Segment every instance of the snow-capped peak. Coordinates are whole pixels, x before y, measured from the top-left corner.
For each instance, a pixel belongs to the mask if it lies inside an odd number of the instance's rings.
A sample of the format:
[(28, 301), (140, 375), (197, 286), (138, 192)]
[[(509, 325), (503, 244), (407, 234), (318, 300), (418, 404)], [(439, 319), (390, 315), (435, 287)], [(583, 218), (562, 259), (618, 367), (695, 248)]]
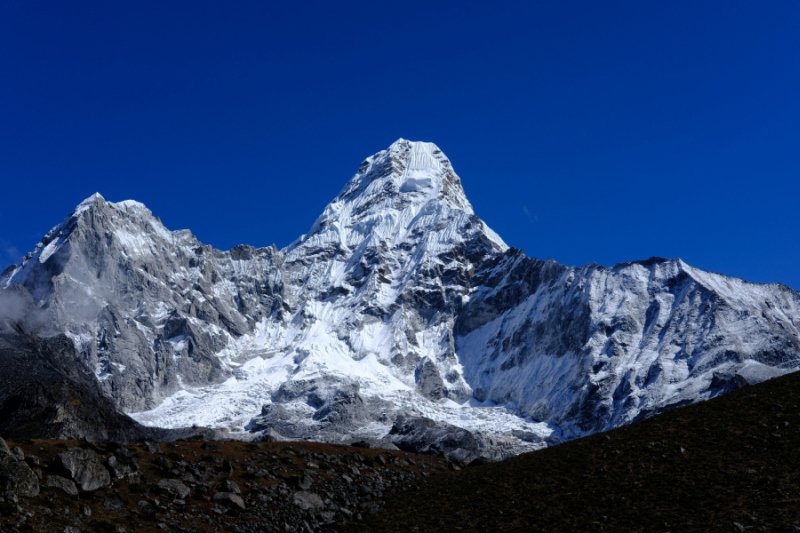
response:
[(418, 141), (411, 141), (401, 138), (394, 142), (388, 149), (373, 156), (373, 160), (387, 159), (393, 165), (391, 178), (401, 194), (423, 193), (425, 198), (434, 197), (446, 203), (452, 208), (457, 209), (473, 214), (472, 206), (467, 199), (461, 184), (460, 178), (455, 174), (451, 162), (438, 146), (434, 143)]
[(77, 216), (85, 212), (93, 209), (102, 208), (107, 206), (121, 212), (138, 212), (146, 216), (152, 216), (152, 213), (146, 205), (138, 201), (130, 199), (116, 202), (110, 202), (104, 198), (104, 196), (98, 192), (95, 193), (83, 200), (76, 206), (71, 215), (73, 217)]
[(98, 205), (105, 203), (105, 199), (99, 192), (95, 192), (95, 193), (85, 199), (79, 203), (73, 211), (73, 215), (77, 215), (89, 209)]
[[(779, 286), (759, 286), (694, 269), (679, 260), (650, 259), (607, 268), (593, 265), (578, 269), (529, 258), (508, 248), (474, 213), (449, 160), (435, 144), (401, 140), (366, 159), (342, 192), (327, 206), (308, 234), (283, 251), (240, 247), (224, 252), (202, 244), (187, 232), (169, 232), (148, 209), (136, 201), (108, 202), (97, 193), (81, 203), (71, 217), (51, 231), (25, 260), (0, 276), (0, 286), (29, 291), (35, 303), (52, 313), (52, 323), (74, 341), (82, 362), (121, 409), (135, 412), (139, 421), (164, 426), (199, 424), (239, 431), (269, 429), (290, 438), (346, 439), (370, 437), (397, 444), (418, 435), (420, 445), (449, 442), (501, 455), (612, 427), (684, 403), (702, 399), (800, 367), (800, 294)], [(400, 422), (411, 415), (416, 423)]]
[(386, 149), (367, 158), (353, 177), (335, 199), (328, 205), (307, 234), (288, 247), (289, 254), (299, 246), (323, 246), (334, 243), (343, 250), (352, 250), (367, 241), (382, 242), (390, 248), (411, 237), (418, 239), (433, 231), (449, 240), (457, 236), (452, 233), (469, 221), (474, 221), (499, 251), (508, 247), (492, 230), (476, 219), (473, 209), (464, 192), (460, 180), (447, 157), (435, 144), (398, 139)]

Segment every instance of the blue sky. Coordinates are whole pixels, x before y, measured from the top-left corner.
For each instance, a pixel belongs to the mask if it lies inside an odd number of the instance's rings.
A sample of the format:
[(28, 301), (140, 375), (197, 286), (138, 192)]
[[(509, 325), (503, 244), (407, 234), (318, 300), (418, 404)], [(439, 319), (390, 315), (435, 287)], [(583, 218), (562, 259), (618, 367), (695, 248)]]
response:
[(16, 260), (83, 198), (98, 190), (109, 200), (142, 200), (172, 229), (189, 227), (204, 241), (225, 249), (237, 243), (284, 246), (308, 229), (328, 201), (337, 194), (365, 158), (400, 137), (436, 142), (450, 157), (478, 214), (511, 244), (534, 256), (576, 265), (592, 262), (607, 264), (652, 256), (681, 257), (696, 266), (761, 282), (779, 281), (800, 289), (798, 201), (800, 189), (800, 2), (414, 2), (391, 3), (317, 2), (44, 2), (33, 0), (0, 0), (0, 258), (4, 264)]

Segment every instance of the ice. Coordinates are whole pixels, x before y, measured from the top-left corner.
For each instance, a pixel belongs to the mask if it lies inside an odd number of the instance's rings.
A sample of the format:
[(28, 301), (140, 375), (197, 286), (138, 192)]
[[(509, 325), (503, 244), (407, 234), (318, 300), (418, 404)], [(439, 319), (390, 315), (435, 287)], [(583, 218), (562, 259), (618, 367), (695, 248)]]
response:
[(38, 262), (42, 263), (46, 262), (58, 249), (61, 243), (62, 242), (60, 238), (57, 238), (48, 243), (44, 248), (39, 255)]
[[(130, 390), (134, 380), (157, 383), (144, 404), (156, 407), (130, 414), (144, 424), (165, 427), (206, 426), (228, 430), (232, 436), (247, 437), (246, 425), (267, 405), (277, 400), (313, 438), (323, 425), (312, 417), (326, 393), (354, 390), (376, 412), (340, 438), (356, 434), (384, 438), (397, 414), (422, 416), (512, 442), (520, 450), (613, 427), (668, 406), (712, 397), (714, 381), (758, 381), (800, 367), (800, 355), (796, 351), (800, 319), (800, 298), (781, 286), (759, 286), (696, 269), (677, 259), (627, 263), (608, 268), (592, 265), (578, 269), (532, 260), (513, 250), (475, 214), (451, 163), (435, 144), (399, 140), (368, 159), (304, 235), (286, 248), (216, 250), (199, 242), (188, 230), (170, 232), (141, 202), (107, 202), (98, 194), (82, 202), (67, 222), (58, 226), (2, 282), (34, 284), (37, 302), (60, 311), (78, 351), (107, 391)], [(71, 239), (67, 228), (85, 223), (102, 238), (89, 245)], [(64, 270), (51, 279), (40, 265), (62, 249)], [(218, 383), (212, 384), (192, 364), (210, 359)], [(121, 337), (101, 352), (97, 341), (100, 328)], [(296, 387), (298, 397), (275, 395), (283, 385)], [(164, 331), (176, 323), (181, 334)], [(102, 217), (83, 214), (101, 208)], [(187, 357), (190, 345), (201, 357)]]

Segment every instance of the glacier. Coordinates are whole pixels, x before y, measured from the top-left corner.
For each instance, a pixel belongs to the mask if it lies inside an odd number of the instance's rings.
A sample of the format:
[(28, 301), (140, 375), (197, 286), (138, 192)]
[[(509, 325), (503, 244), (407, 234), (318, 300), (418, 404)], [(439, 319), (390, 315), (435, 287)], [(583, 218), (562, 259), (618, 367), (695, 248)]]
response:
[(80, 355), (76, 363), (91, 372), (117, 407), (145, 425), (171, 428), (203, 425), (235, 438), (319, 439), (338, 443), (364, 439), (379, 445), (438, 451), (464, 461), (477, 457), (499, 458), (605, 430), (800, 368), (800, 294), (782, 285), (759, 285), (694, 268), (682, 261), (656, 258), (607, 267), (592, 265), (576, 268), (531, 258), (509, 246), (475, 214), (451, 162), (435, 144), (401, 139), (367, 159), (306, 233), (284, 249), (238, 246), (224, 252), (202, 243), (188, 230), (170, 231), (143, 204), (134, 201), (110, 202), (97, 193), (83, 202), (18, 264), (0, 274), (3, 291), (26, 291), (58, 331), (69, 336)]

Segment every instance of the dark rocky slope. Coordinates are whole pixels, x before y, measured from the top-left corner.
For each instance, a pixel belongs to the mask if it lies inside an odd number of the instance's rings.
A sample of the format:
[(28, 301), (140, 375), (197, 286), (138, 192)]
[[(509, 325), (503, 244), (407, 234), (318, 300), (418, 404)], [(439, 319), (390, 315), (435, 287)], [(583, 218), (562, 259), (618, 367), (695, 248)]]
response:
[(236, 532), (335, 530), (377, 511), (390, 495), (452, 466), (443, 459), (431, 456), (417, 456), (403, 452), (312, 443), (247, 443), (239, 441), (210, 442), (197, 439), (170, 443), (114, 444), (91, 445), (80, 441), (37, 440), (10, 443), (11, 451), (0, 441), (0, 531), (76, 532), (81, 531), (203, 531)]
[(147, 439), (172, 440), (197, 434), (211, 436), (213, 432), (197, 429), (173, 430), (144, 427), (125, 415), (118, 412), (112, 400), (103, 393), (94, 376), (76, 363), (78, 356), (72, 342), (63, 335), (46, 338), (29, 335), (17, 325), (16, 331), (0, 334), (0, 434), (10, 438), (63, 438), (84, 439), (92, 441), (113, 440), (123, 442)]
[(0, 531), (314, 531), (318, 530), (403, 531), (797, 531), (800, 527), (800, 373), (795, 373), (626, 427), (497, 463), (460, 468), (440, 458), (386, 450), (307, 443), (184, 440), (168, 443), (112, 444), (94, 445), (81, 441), (37, 440), (0, 443)]
[(800, 373), (794, 373), (700, 404), (681, 409), (604, 434), (600, 434), (501, 462), (442, 474), (387, 502), (386, 508), (357, 529), (368, 531), (800, 531)]

